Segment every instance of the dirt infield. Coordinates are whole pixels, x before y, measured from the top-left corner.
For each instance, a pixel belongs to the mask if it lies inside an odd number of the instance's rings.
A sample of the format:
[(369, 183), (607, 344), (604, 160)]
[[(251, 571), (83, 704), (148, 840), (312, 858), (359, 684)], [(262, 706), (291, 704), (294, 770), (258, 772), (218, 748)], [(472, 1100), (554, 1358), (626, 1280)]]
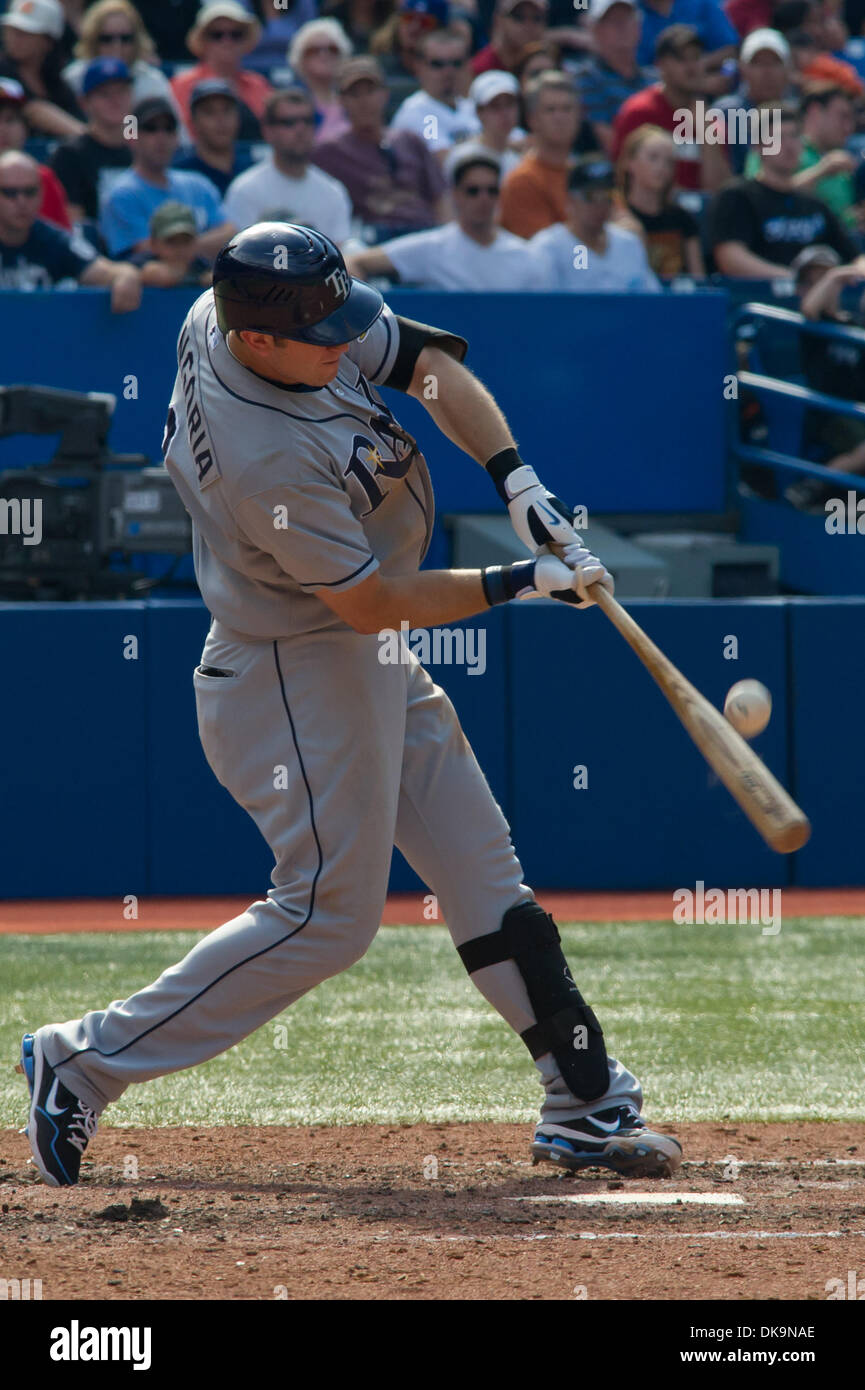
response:
[[(42, 1299), (423, 1299), (826, 1299), (830, 1290), (849, 1287), (851, 1270), (865, 1276), (865, 1125), (861, 1124), (706, 1124), (676, 1126), (687, 1160), (675, 1180), (625, 1182), (597, 1172), (576, 1179), (530, 1163), (526, 1127), (494, 1124), (241, 1129), (105, 1129), (89, 1149), (79, 1188), (57, 1192), (40, 1184), (29, 1165), (27, 1140), (11, 1131), (0, 1131), (0, 1277), (41, 1280)], [(640, 1204), (667, 1197), (671, 1206)]]
[[(119, 931), (210, 930), (242, 913), (256, 897), (252, 891), (248, 897), (142, 897), (137, 903), (137, 917), (129, 918), (122, 899), (13, 900), (0, 903), (0, 933), (31, 933), (36, 934)], [(671, 920), (673, 909), (672, 894), (668, 892), (538, 892), (539, 902), (561, 923), (571, 922)], [(785, 916), (865, 915), (865, 887), (821, 889), (783, 888)], [(419, 894), (390, 894), (381, 921), (386, 925), (430, 925), (428, 901)]]

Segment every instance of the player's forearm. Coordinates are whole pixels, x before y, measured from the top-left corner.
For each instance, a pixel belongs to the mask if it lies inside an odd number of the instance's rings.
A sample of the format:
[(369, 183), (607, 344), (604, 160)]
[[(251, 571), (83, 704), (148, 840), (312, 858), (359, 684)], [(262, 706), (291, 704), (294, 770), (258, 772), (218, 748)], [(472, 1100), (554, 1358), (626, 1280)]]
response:
[(440, 430), (460, 448), (483, 465), (495, 454), (514, 445), (514, 440), (503, 413), (486, 387), (466, 368), (447, 353), (438, 348), (427, 346), (419, 356), (409, 393), (422, 403)]
[(415, 627), (426, 627), (458, 621), (485, 611), (489, 608), (482, 584), (480, 570), (428, 570), (381, 581), (374, 608), (366, 625), (368, 631), (379, 631), (385, 628), (399, 630), (401, 623), (406, 622)]

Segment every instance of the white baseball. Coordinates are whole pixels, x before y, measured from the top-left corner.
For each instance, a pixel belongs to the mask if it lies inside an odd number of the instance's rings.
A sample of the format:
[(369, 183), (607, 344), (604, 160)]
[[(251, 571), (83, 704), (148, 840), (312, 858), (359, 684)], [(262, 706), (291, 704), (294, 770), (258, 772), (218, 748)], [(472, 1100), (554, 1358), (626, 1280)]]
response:
[(727, 693), (724, 705), (724, 715), (732, 725), (744, 738), (751, 739), (763, 731), (769, 723), (772, 707), (772, 699), (769, 690), (759, 681), (752, 679), (744, 679), (734, 684)]

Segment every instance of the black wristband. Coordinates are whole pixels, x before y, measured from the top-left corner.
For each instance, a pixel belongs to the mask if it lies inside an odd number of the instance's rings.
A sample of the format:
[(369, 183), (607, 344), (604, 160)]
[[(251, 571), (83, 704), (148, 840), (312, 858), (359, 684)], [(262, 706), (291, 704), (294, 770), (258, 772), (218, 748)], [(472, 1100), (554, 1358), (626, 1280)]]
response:
[(486, 470), (492, 479), (502, 500), (506, 505), (509, 500), (503, 486), (505, 478), (516, 469), (523, 467), (523, 461), (514, 447), (509, 447), (500, 451), (489, 459), (485, 465)]
[(508, 602), (514, 599), (523, 591), (533, 587), (536, 560), (519, 561), (509, 566), (490, 566), (481, 570), (481, 578), (484, 594), (490, 606)]

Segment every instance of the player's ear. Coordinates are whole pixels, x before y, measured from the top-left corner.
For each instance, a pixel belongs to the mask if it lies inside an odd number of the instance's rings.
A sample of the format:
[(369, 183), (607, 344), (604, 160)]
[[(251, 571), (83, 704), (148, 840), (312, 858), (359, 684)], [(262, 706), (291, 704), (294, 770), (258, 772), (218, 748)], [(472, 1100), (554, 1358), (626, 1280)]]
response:
[(238, 330), (238, 336), (245, 345), (255, 351), (266, 351), (272, 349), (274, 345), (282, 341), (273, 335), (253, 330)]

